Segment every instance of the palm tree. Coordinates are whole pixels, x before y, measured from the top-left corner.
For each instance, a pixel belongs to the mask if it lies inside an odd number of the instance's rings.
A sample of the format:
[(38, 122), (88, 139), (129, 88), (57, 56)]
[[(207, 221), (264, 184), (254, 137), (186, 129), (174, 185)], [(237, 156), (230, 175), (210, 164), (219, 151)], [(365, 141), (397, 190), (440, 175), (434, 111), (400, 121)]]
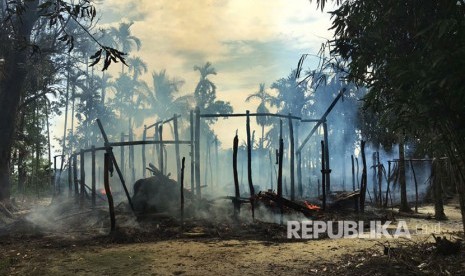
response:
[(180, 87), (184, 84), (184, 81), (174, 78), (170, 78), (167, 74), (165, 69), (158, 72), (154, 71), (152, 74), (152, 89), (147, 89), (143, 96), (146, 103), (148, 104), (149, 108), (148, 112), (155, 114), (161, 119), (170, 117), (175, 113), (185, 113), (189, 110), (190, 104), (194, 98), (190, 95), (176, 97)]
[[(128, 53), (134, 49), (134, 46), (138, 51), (141, 47), (141, 43), (140, 39), (133, 35), (131, 33), (130, 27), (135, 23), (133, 22), (121, 22), (118, 27), (119, 28), (113, 27), (110, 29), (110, 33), (113, 37), (115, 41), (123, 52), (127, 54)], [(124, 64), (122, 64), (122, 73), (124, 73)]]
[(207, 110), (209, 106), (211, 106), (215, 100), (216, 96), (216, 85), (211, 81), (208, 78), (209, 75), (215, 75), (217, 74), (216, 70), (212, 67), (210, 62), (208, 62), (201, 67), (196, 65), (194, 68), (195, 71), (199, 71), (200, 75), (200, 79), (196, 87), (194, 92), (194, 96), (196, 100), (196, 104), (200, 109)]
[(132, 72), (133, 73), (132, 78), (133, 76), (133, 80), (137, 80), (139, 76), (143, 73), (146, 73), (148, 69), (147, 64), (147, 63), (143, 61), (140, 57), (130, 57), (127, 61), (127, 63), (129, 67), (129, 71), (130, 73)]
[[(260, 83), (259, 87), (259, 91), (258, 91), (253, 94), (249, 95), (246, 99), (247, 103), (248, 102), (253, 99), (257, 99), (261, 101), (257, 108), (257, 113), (269, 113), (269, 109), (267, 108), (266, 104), (272, 102), (273, 98), (270, 94), (265, 91), (265, 85), (264, 83)], [(257, 124), (261, 126), (261, 140), (259, 144), (261, 149), (263, 149), (264, 141), (264, 127), (270, 125), (271, 125), (271, 121), (268, 116), (256, 116), (256, 120)]]

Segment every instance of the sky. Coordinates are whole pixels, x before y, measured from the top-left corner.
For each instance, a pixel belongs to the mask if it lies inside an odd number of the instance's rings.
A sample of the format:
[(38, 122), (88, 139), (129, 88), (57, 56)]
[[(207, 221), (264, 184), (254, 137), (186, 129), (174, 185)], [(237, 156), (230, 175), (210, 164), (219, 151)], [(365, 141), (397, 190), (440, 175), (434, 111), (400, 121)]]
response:
[[(116, 26), (120, 21), (135, 22), (131, 28), (132, 33), (142, 41), (141, 51), (132, 51), (130, 55), (141, 57), (148, 65), (149, 71), (141, 77), (149, 83), (152, 72), (166, 69), (168, 75), (185, 81), (180, 93), (193, 93), (199, 78), (199, 73), (193, 70), (194, 65), (202, 65), (210, 61), (218, 74), (209, 78), (217, 85), (217, 99), (230, 102), (235, 112), (244, 112), (249, 108), (253, 113), (258, 103), (255, 101), (245, 102), (245, 98), (258, 90), (259, 84), (263, 82), (268, 87), (279, 78), (286, 77), (297, 64), (302, 54), (316, 54), (324, 42), (332, 37), (329, 30), (331, 16), (318, 10), (315, 3), (307, 0), (180, 0), (101, 0), (97, 6), (100, 19), (99, 26)], [(220, 120), (214, 128), (220, 140), (232, 140), (231, 129), (243, 128), (244, 123), (240, 120)], [(113, 77), (120, 66), (113, 66)], [(311, 60), (307, 65), (311, 67)]]

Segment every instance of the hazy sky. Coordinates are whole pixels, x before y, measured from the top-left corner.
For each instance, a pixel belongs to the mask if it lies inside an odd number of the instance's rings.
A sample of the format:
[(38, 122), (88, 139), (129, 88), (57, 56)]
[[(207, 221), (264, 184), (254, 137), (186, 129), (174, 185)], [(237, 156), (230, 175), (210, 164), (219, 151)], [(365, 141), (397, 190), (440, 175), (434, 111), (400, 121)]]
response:
[[(258, 90), (259, 83), (264, 82), (268, 88), (274, 80), (287, 76), (295, 66), (303, 53), (317, 53), (322, 43), (331, 36), (328, 30), (330, 23), (329, 15), (316, 8), (316, 4), (307, 0), (202, 0), (193, 1), (177, 0), (106, 0), (97, 6), (101, 18), (100, 25), (115, 24), (123, 20), (135, 22), (131, 29), (134, 35), (142, 40), (142, 49), (130, 54), (141, 57), (148, 65), (150, 71), (142, 77), (150, 84), (151, 71), (165, 69), (170, 76), (182, 79), (186, 82), (180, 91), (184, 93), (193, 92), (199, 76), (193, 69), (193, 65), (202, 65), (209, 60), (218, 73), (210, 78), (217, 86), (217, 98), (232, 103), (235, 112), (245, 112), (246, 109), (255, 110), (257, 102), (245, 103), (245, 97)], [(217, 124), (228, 124), (228, 132), (217, 131), (221, 140), (226, 139), (230, 140), (231, 130), (237, 128), (244, 123), (239, 120), (220, 120)]]

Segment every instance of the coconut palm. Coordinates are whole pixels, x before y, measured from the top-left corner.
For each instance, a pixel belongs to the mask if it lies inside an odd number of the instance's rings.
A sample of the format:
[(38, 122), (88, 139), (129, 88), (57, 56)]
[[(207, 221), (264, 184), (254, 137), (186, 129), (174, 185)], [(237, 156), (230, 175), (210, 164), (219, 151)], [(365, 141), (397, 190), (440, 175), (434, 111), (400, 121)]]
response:
[[(257, 107), (257, 113), (269, 113), (269, 110), (266, 105), (272, 102), (273, 98), (265, 89), (265, 84), (260, 82), (259, 86), (259, 90), (253, 94), (250, 94), (246, 99), (247, 103), (248, 102), (253, 99), (258, 99), (260, 102), (258, 106)], [(261, 149), (263, 149), (264, 141), (264, 130), (265, 126), (267, 126), (271, 125), (271, 121), (268, 116), (256, 116), (256, 120), (257, 124), (261, 126), (261, 140), (259, 144)]]
[(137, 80), (139, 76), (143, 73), (146, 73), (148, 69), (147, 64), (147, 63), (143, 61), (140, 57), (130, 57), (129, 59), (128, 57), (127, 63), (129, 67), (129, 71), (130, 73), (132, 72), (133, 73), (132, 78), (133, 76), (133, 80)]
[[(134, 49), (134, 47), (138, 50), (140, 50), (141, 44), (141, 43), (140, 39), (133, 35), (131, 33), (130, 27), (135, 23), (133, 22), (121, 22), (118, 27), (119, 28), (113, 27), (109, 30), (112, 37), (113, 37), (116, 43), (124, 53), (128, 53)], [(122, 64), (122, 71), (120, 72), (124, 73), (124, 64)]]

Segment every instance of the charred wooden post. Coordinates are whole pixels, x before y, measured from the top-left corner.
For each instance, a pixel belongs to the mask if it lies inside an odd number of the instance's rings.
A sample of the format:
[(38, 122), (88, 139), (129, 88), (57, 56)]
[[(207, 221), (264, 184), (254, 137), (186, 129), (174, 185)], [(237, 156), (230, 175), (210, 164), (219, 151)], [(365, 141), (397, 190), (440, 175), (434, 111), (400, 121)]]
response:
[[(351, 162), (352, 168), (351, 166), (352, 178), (352, 188), (354, 192), (356, 190), (355, 181), (355, 170), (354, 157), (355, 156), (351, 155)], [(359, 206), (357, 198), (354, 198), (354, 208), (357, 212)]]
[(86, 194), (85, 187), (85, 157), (84, 150), (81, 149), (80, 154), (80, 208), (82, 208), (84, 207), (85, 195)]
[(246, 124), (247, 144), (247, 163), (248, 179), (248, 183), (250, 192), (250, 196), (252, 211), (252, 216), (254, 220), (254, 197), (255, 193), (253, 185), (252, 174), (252, 152), (251, 154), (252, 148), (251, 140), (250, 123), (250, 113), (248, 109), (246, 112)]
[(323, 130), (325, 149), (325, 161), (326, 185), (326, 191), (329, 193), (331, 189), (330, 178), (331, 169), (330, 168), (329, 148), (328, 136), (328, 132), (326, 118), (323, 123)]
[(373, 188), (373, 193), (375, 200), (375, 204), (378, 204), (379, 200), (378, 202), (377, 182), (377, 178), (376, 174), (377, 170), (376, 163), (376, 152), (373, 152), (372, 157), (372, 162), (373, 174), (372, 178)]
[(163, 175), (165, 175), (164, 166), (164, 153), (163, 151), (164, 147), (163, 142), (163, 125), (161, 124), (158, 128), (158, 134), (160, 143), (159, 146), (159, 168)]
[(60, 194), (60, 185), (57, 185), (58, 181), (57, 183), (58, 176), (57, 178), (57, 171), (56, 158), (59, 156), (54, 156), (53, 158), (54, 160), (53, 165), (54, 163), (53, 175), (53, 179), (50, 181), (52, 182), (54, 195)]
[(72, 157), (69, 157), (68, 162), (68, 197), (71, 198), (72, 196), (72, 187), (73, 183), (72, 178)]
[(273, 191), (274, 188), (273, 183), (274, 183), (273, 176), (273, 163), (271, 151), (269, 151), (269, 155), (270, 167), (270, 180), (271, 190)]
[(326, 208), (326, 187), (327, 189), (326, 182), (326, 164), (325, 159), (326, 156), (325, 145), (324, 141), (321, 141), (321, 161), (322, 185), (322, 210), (325, 210)]
[(92, 165), (91, 170), (91, 180), (92, 198), (92, 207), (95, 207), (96, 205), (96, 164), (96, 152), (94, 144), (91, 148), (91, 161)]
[(411, 159), (409, 160), (413, 175), (415, 187), (415, 211), (417, 214), (418, 210), (418, 200), (419, 202), (418, 195), (418, 185), (415, 171), (412, 160)]
[(184, 215), (184, 177), (185, 161), (185, 157), (183, 157), (182, 160), (180, 176), (180, 194), (181, 216), (181, 226), (183, 229)]
[(191, 177), (190, 175), (191, 181), (191, 193), (194, 194), (195, 194), (194, 184), (195, 176), (195, 163), (194, 158), (195, 160), (194, 153), (194, 115), (192, 109), (190, 112), (190, 150), (191, 170)]
[[(156, 162), (159, 162), (159, 155), (158, 150), (159, 146), (158, 144), (154, 144), (153, 147), (153, 160), (156, 160)], [(154, 126), (154, 141), (158, 141), (158, 124), (157, 122)], [(160, 167), (160, 164), (158, 164), (158, 167)]]
[(238, 135), (236, 134), (233, 141), (233, 174), (235, 191), (234, 208), (234, 218), (237, 219), (238, 215), (240, 212), (240, 195), (239, 184), (237, 166), (238, 142)]
[(215, 136), (215, 142), (214, 140), (215, 146), (215, 181), (219, 186), (220, 180), (219, 182), (220, 176), (219, 171), (220, 173), (219, 162), (219, 151), (218, 138), (219, 137)]
[[(303, 196), (303, 192), (302, 173), (302, 167), (301, 152), (297, 151), (296, 153), (297, 161), (297, 177), (298, 193), (300, 198), (304, 197)], [(295, 132), (296, 132), (295, 138), (295, 142), (298, 146), (299, 144), (299, 128), (300, 124), (298, 121), (296, 124), (296, 128)]]
[(200, 128), (201, 130), (200, 121), (200, 108), (196, 106), (195, 115), (195, 170), (196, 190), (196, 194), (199, 199), (201, 198), (201, 191), (200, 170)]
[[(178, 123), (177, 117), (178, 118), (177, 114), (174, 114), (173, 117), (173, 126), (175, 146), (176, 164), (176, 168), (178, 172), (177, 178), (178, 182), (181, 178), (180, 172), (181, 168), (181, 162), (180, 155), (179, 142)], [(183, 173), (184, 167), (184, 159), (183, 157), (182, 171)]]
[(387, 183), (387, 187), (386, 192), (385, 199), (383, 207), (386, 208), (387, 208), (388, 200), (388, 196), (390, 192), (390, 188), (391, 172), (391, 161), (388, 161), (388, 168)]
[(109, 146), (109, 141), (107, 136), (99, 119), (96, 120), (102, 135), (107, 153), (108, 153), (111, 160), (111, 164), (112, 168), (114, 166), (117, 172), (124, 190), (128, 200), (129, 205), (130, 205), (132, 212), (134, 209), (133, 204), (126, 185), (125, 182), (122, 172), (119, 167), (116, 161), (116, 159), (113, 153), (112, 147)]
[[(135, 146), (131, 145), (129, 147), (129, 167), (131, 171), (131, 183), (135, 183), (135, 177), (134, 154), (134, 147)], [(132, 142), (133, 142), (134, 138), (134, 134), (130, 123), (129, 128), (129, 141)]]
[[(121, 146), (120, 149), (120, 157), (121, 171), (124, 176), (125, 170), (125, 157), (124, 146)], [(123, 142), (125, 141), (124, 133), (122, 131), (120, 141)]]
[(112, 162), (111, 153), (105, 153), (104, 156), (104, 186), (109, 206), (110, 221), (111, 223), (110, 234), (114, 233), (116, 229), (116, 223), (114, 207), (113, 199), (110, 187), (109, 177), (113, 170)]
[(359, 162), (357, 157), (353, 158), (355, 159), (356, 167), (356, 174), (357, 188), (360, 189), (359, 173)]
[[(283, 194), (283, 189), (282, 175), (283, 155), (284, 143), (282, 138), (280, 138), (279, 143), (279, 149), (278, 168), (278, 178), (277, 189), (278, 197), (281, 198), (282, 198)], [(280, 222), (282, 225), (283, 221), (283, 206), (280, 202), (279, 206), (280, 210)]]
[(295, 160), (294, 139), (294, 131), (293, 127), (292, 116), (290, 112), (289, 115), (288, 121), (289, 127), (289, 135), (290, 151), (289, 155), (290, 159), (290, 185), (291, 201), (295, 201), (295, 174), (294, 176), (295, 169)]
[(361, 143), (361, 147), (362, 163), (363, 167), (362, 168), (362, 174), (360, 199), (360, 211), (363, 212), (364, 212), (365, 206), (365, 202), (367, 186), (367, 170), (365, 152), (365, 141), (362, 140)]
[[(146, 147), (144, 143), (142, 146), (142, 162), (143, 178), (146, 178)], [(142, 140), (145, 141), (146, 141), (147, 135), (147, 128), (145, 124), (144, 127)]]
[(379, 152), (377, 152), (377, 161), (378, 185), (378, 190), (379, 206), (382, 206), (383, 202), (382, 195), (382, 177), (383, 171), (382, 166), (380, 161)]
[(73, 154), (73, 174), (74, 180), (74, 195), (76, 203), (79, 201), (79, 186), (78, 182), (77, 165), (77, 155), (75, 154)]

